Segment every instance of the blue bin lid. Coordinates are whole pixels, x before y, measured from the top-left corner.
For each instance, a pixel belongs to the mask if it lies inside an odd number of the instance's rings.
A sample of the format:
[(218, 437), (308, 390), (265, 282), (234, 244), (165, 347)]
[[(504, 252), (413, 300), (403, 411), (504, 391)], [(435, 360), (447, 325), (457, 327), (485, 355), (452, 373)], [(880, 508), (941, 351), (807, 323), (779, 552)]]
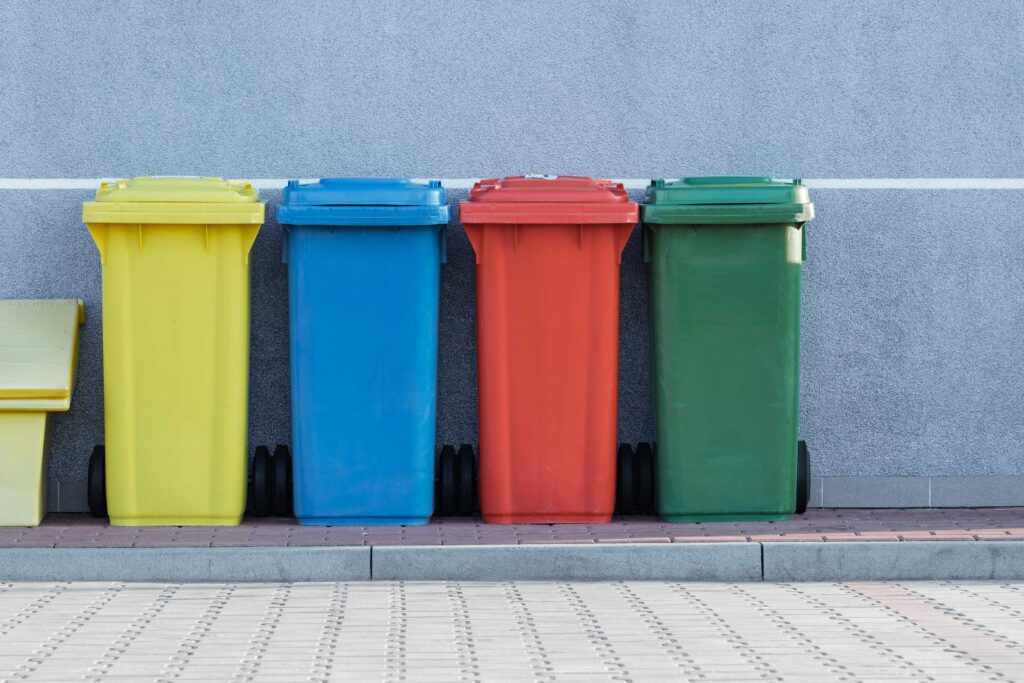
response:
[(277, 207), (277, 218), (280, 224), (292, 225), (353, 226), (410, 226), (446, 224), (450, 217), (444, 189), (439, 181), (418, 182), (408, 179), (387, 178), (325, 178), (308, 184), (291, 179), (284, 191), (282, 204)]

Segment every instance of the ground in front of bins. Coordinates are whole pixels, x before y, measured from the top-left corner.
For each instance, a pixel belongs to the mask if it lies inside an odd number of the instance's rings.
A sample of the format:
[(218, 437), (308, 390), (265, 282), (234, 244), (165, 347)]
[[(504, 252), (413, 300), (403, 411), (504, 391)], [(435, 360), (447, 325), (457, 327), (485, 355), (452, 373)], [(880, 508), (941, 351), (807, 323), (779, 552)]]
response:
[(0, 680), (173, 680), (359, 681), (542, 680), (573, 681), (627, 680), (780, 681), (933, 681), (1020, 680), (1024, 677), (1024, 584), (972, 582), (748, 584), (641, 582), (357, 583), (256, 584), (0, 583)]
[(980, 541), (1003, 541), (1024, 540), (1024, 508), (986, 508), (980, 509), (813, 509), (786, 522), (762, 522), (666, 523), (652, 517), (618, 518), (610, 524), (590, 525), (563, 524), (487, 525), (474, 518), (444, 518), (423, 526), (299, 526), (293, 519), (277, 518), (247, 519), (241, 526), (201, 527), (111, 527), (103, 520), (76, 514), (52, 514), (37, 528), (0, 528), (0, 548), (33, 547), (270, 547), (300, 546), (479, 545), (747, 542)]

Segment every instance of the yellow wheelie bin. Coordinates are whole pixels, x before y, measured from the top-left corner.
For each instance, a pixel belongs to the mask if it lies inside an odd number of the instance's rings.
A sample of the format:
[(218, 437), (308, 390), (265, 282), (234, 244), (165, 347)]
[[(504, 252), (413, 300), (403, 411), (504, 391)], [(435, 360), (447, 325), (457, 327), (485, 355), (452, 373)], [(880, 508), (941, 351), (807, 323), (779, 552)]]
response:
[(0, 526), (36, 526), (42, 521), (47, 509), (48, 442), (49, 428), (48, 413), (67, 411), (70, 407), (77, 362), (78, 328), (84, 321), (84, 309), (81, 300), (0, 300)]
[(90, 464), (90, 503), (94, 513), (105, 504), (112, 525), (238, 525), (244, 512), (247, 483), (247, 413), (250, 309), (249, 252), (264, 218), (264, 204), (251, 184), (214, 178), (139, 177), (100, 185), (94, 201), (84, 203), (82, 216), (99, 250), (103, 273), (103, 325), (106, 445), (95, 448)]

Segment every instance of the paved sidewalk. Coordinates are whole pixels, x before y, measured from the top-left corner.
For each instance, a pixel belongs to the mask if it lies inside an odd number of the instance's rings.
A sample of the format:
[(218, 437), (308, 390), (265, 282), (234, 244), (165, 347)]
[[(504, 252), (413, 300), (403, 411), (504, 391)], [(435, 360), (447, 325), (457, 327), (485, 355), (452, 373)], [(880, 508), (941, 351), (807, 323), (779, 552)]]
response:
[(813, 509), (786, 522), (671, 524), (652, 518), (623, 518), (606, 525), (487, 525), (468, 518), (443, 519), (424, 526), (340, 527), (299, 526), (291, 519), (251, 519), (237, 527), (113, 527), (85, 515), (51, 514), (39, 528), (0, 528), (0, 548), (54, 547), (59, 548), (119, 548), (345, 546), (529, 545), (538, 544), (797, 542), (1010, 541), (1024, 540), (1024, 508), (991, 508), (983, 509)]
[(100, 680), (111, 676), (137, 680), (396, 681), (503, 680), (600, 681), (926, 681), (1024, 680), (1024, 584), (996, 583), (704, 584), (651, 582), (577, 583), (381, 583), (141, 585), (137, 584), (0, 584), (0, 680)]

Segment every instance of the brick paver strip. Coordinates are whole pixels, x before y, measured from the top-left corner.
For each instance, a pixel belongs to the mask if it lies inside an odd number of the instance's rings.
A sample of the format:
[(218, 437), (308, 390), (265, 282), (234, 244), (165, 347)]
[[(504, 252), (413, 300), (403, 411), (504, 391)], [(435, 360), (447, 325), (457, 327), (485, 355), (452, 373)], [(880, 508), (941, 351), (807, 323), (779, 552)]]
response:
[(403, 545), (498, 545), (628, 543), (776, 542), (819, 542), (890, 541), (916, 542), (958, 540), (979, 542), (993, 540), (1024, 540), (1024, 508), (993, 508), (987, 509), (900, 510), (888, 509), (868, 510), (814, 509), (789, 521), (773, 523), (721, 522), (694, 524), (673, 524), (646, 517), (621, 518), (607, 525), (487, 525), (472, 519), (443, 519), (424, 526), (361, 527), (357, 526), (317, 527), (297, 525), (292, 519), (248, 519), (239, 527), (111, 527), (104, 522), (84, 515), (53, 514), (38, 528), (0, 528), (0, 548), (35, 547), (243, 547)]

